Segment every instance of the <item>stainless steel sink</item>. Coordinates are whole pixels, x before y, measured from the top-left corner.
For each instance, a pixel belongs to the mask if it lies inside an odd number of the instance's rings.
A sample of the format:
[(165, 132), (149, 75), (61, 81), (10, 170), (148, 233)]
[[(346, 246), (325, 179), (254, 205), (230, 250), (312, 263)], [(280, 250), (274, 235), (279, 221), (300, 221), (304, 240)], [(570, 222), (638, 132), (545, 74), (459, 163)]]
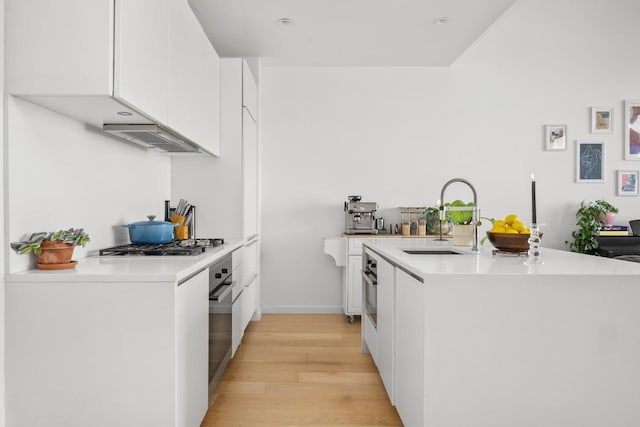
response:
[(462, 255), (462, 253), (447, 249), (439, 249), (433, 248), (435, 249), (403, 249), (402, 251), (408, 254), (415, 255), (454, 255), (452, 254), (458, 255)]

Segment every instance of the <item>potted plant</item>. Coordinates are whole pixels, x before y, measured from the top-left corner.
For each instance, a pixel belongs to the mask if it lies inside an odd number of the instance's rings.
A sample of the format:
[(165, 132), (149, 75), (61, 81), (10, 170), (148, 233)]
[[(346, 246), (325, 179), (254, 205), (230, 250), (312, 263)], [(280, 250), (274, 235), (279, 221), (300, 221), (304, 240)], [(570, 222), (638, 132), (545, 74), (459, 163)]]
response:
[(449, 234), (449, 222), (447, 221), (440, 222), (440, 210), (436, 207), (426, 207), (423, 212), (426, 223), (426, 229), (427, 234), (440, 234), (440, 229), (442, 226), (442, 234)]
[(597, 255), (598, 242), (596, 238), (598, 232), (605, 222), (607, 213), (618, 213), (618, 209), (604, 200), (598, 200), (594, 202), (588, 202), (582, 201), (576, 213), (578, 230), (572, 231), (573, 242), (564, 242), (568, 243), (571, 251), (580, 253)]
[[(452, 224), (451, 229), (451, 233), (453, 237), (453, 244), (459, 246), (472, 246), (473, 242), (473, 237), (474, 227), (472, 223), (473, 219), (473, 210), (471, 209), (474, 205), (473, 202), (465, 203), (460, 200), (456, 200), (450, 203), (445, 203), (444, 206), (453, 209), (448, 211), (448, 217)], [(466, 210), (454, 210), (457, 208), (469, 208)]]
[(74, 247), (80, 245), (84, 247), (90, 240), (89, 235), (81, 228), (77, 229), (71, 228), (67, 230), (60, 230), (53, 232), (40, 232), (34, 233), (26, 240), (11, 243), (11, 247), (17, 254), (25, 254), (34, 253), (38, 258), (37, 267), (43, 269), (66, 269), (75, 267), (78, 261), (72, 261), (71, 258), (73, 253)]

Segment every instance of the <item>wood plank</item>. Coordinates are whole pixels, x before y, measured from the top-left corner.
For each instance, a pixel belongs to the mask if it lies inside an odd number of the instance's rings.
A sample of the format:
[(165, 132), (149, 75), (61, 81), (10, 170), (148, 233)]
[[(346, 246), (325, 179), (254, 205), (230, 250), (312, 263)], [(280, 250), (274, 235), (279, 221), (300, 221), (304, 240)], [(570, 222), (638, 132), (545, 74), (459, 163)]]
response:
[(370, 355), (360, 352), (360, 323), (349, 324), (344, 315), (303, 314), (263, 315), (262, 321), (251, 322), (245, 333), (243, 342), (225, 371), (212, 404), (201, 427), (262, 427), (303, 426), (307, 427), (388, 426), (402, 426), (395, 408), (391, 404)]

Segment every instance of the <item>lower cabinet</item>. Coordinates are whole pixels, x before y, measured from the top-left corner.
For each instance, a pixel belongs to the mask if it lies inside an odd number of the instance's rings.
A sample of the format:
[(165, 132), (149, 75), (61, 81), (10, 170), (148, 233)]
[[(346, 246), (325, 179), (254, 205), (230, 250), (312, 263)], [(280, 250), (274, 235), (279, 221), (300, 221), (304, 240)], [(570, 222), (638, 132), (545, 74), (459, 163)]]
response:
[(395, 319), (396, 323), (395, 388), (394, 400), (396, 408), (405, 426), (424, 426), (425, 399), (424, 362), (425, 327), (424, 322), (424, 284), (401, 269), (396, 268), (396, 314)]
[(362, 255), (349, 255), (347, 267), (345, 270), (346, 279), (344, 280), (345, 284), (343, 287), (343, 309), (345, 314), (350, 316), (357, 315), (361, 315), (362, 311), (362, 279), (361, 275), (362, 263)]
[(172, 427), (199, 427), (208, 406), (208, 269), (182, 283), (168, 282), (6, 282), (5, 287), (5, 413), (7, 426), (91, 427), (137, 426)]
[(375, 361), (384, 385), (392, 404), (394, 403), (395, 353), (395, 290), (396, 270), (395, 266), (378, 256), (377, 261), (377, 349)]
[(259, 284), (259, 280), (257, 270), (259, 247), (259, 243), (258, 239), (253, 239), (240, 249), (233, 253), (234, 267), (233, 273), (234, 281), (236, 281), (233, 300), (232, 311), (232, 358), (241, 343), (246, 328), (258, 309), (259, 292), (258, 288)]
[(199, 426), (208, 408), (208, 381), (209, 309), (208, 298), (209, 290), (208, 271), (204, 271), (177, 287), (175, 308), (176, 324), (176, 426)]

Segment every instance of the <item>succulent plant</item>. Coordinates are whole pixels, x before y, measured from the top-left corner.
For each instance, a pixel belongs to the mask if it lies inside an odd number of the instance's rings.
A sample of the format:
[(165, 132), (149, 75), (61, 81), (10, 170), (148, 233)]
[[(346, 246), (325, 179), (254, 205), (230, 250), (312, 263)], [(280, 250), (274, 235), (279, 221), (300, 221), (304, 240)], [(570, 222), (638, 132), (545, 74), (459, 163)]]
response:
[(13, 242), (10, 245), (13, 250), (19, 254), (27, 254), (32, 252), (39, 256), (42, 252), (42, 248), (41, 246), (43, 241), (54, 241), (71, 244), (74, 246), (85, 246), (90, 240), (89, 234), (85, 233), (83, 228), (74, 229), (73, 227), (66, 230), (60, 230), (53, 232), (38, 232), (31, 234), (28, 240), (23, 241)]

